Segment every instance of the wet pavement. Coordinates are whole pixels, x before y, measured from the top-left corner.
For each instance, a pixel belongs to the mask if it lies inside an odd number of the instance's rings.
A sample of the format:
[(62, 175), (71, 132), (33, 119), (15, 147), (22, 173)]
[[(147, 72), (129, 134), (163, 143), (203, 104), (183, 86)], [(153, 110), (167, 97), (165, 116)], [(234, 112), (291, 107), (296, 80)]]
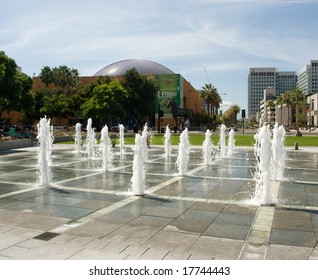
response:
[(187, 176), (179, 176), (176, 165), (177, 147), (173, 147), (171, 158), (165, 158), (163, 147), (151, 147), (148, 151), (149, 159), (146, 163), (146, 188), (144, 196), (133, 196), (130, 190), (132, 171), (133, 152), (131, 147), (125, 147), (125, 152), (121, 155), (118, 148), (114, 148), (114, 158), (113, 167), (107, 171), (103, 171), (100, 157), (87, 160), (84, 153), (78, 156), (73, 145), (55, 144), (52, 153), (52, 185), (43, 187), (38, 184), (37, 147), (4, 151), (0, 151), (0, 259), (111, 259), (118, 260), (125, 259), (170, 260), (225, 259), (229, 260), (244, 259), (318, 259), (318, 148), (303, 148), (297, 151), (288, 148), (284, 182), (272, 182), (272, 192), (277, 199), (274, 205), (266, 206), (257, 205), (253, 200), (255, 185), (253, 178), (256, 162), (252, 147), (236, 148), (233, 157), (220, 158), (214, 157), (212, 164), (207, 166), (202, 164), (202, 150), (196, 146), (191, 148)]

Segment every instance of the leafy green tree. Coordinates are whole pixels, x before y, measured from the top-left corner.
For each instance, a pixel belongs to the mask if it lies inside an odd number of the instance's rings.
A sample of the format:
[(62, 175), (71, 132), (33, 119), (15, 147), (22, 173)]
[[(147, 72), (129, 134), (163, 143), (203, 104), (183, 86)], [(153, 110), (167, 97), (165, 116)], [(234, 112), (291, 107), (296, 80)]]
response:
[(155, 99), (158, 89), (155, 85), (153, 80), (147, 75), (140, 75), (135, 68), (127, 71), (123, 77), (122, 85), (127, 92), (127, 99), (125, 105), (126, 110), (129, 114), (133, 115), (140, 125), (147, 121), (150, 117), (154, 115), (155, 105)]
[(97, 84), (94, 88), (90, 87), (92, 91), (91, 97), (81, 106), (82, 113), (84, 117), (96, 119), (106, 125), (110, 119), (114, 117), (118, 117), (120, 118), (124, 116), (124, 109), (123, 104), (127, 103), (126, 102), (127, 96), (126, 90), (122, 86), (117, 80), (113, 80), (108, 83)]
[[(82, 105), (83, 101), (80, 97), (82, 88), (80, 82), (80, 80), (77, 69), (72, 69), (66, 66), (61, 66), (52, 68), (52, 69), (48, 66), (44, 66), (41, 70), (40, 77), (41, 81), (46, 84), (46, 90), (41, 89), (39, 94), (37, 94), (37, 106), (41, 104), (41, 106), (38, 111), (43, 115), (44, 114), (51, 117), (57, 117), (61, 121), (62, 118), (66, 118), (70, 116), (75, 117), (79, 114), (81, 103)], [(55, 87), (48, 87), (52, 83)]]
[[(0, 51), (0, 117), (5, 110), (9, 112), (13, 110), (19, 111), (23, 109), (27, 109), (26, 106), (31, 106), (32, 100), (31, 91), (33, 82), (32, 78), (23, 73), (18, 71), (16, 62), (11, 58), (6, 55), (3, 51)], [(28, 104), (24, 103), (28, 101)]]

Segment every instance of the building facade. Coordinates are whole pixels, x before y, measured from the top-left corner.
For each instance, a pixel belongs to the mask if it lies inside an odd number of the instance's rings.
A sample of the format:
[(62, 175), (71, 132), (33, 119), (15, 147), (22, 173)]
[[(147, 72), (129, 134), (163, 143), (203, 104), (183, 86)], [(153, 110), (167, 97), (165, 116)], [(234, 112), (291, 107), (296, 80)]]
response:
[[(152, 116), (149, 116), (149, 125), (154, 128), (163, 127), (169, 124), (173, 127), (174, 125), (174, 120), (171, 113), (171, 109), (167, 106), (170, 100), (174, 99), (177, 105), (181, 107), (190, 109), (194, 113), (201, 113), (201, 97), (198, 91), (194, 89), (190, 83), (180, 74), (174, 73), (173, 71), (162, 65), (152, 61), (136, 59), (130, 59), (113, 63), (103, 68), (92, 76), (80, 77), (81, 84), (84, 86), (96, 80), (101, 76), (110, 76), (122, 81), (122, 79), (124, 74), (129, 70), (135, 68), (140, 75), (148, 75), (154, 82), (158, 89), (154, 111), (156, 113)], [(33, 92), (45, 86), (39, 77), (34, 77)], [(159, 107), (163, 114), (163, 116), (159, 119), (158, 111)], [(52, 120), (53, 125), (61, 121), (54, 118)], [(67, 124), (69, 120), (65, 119), (63, 125)], [(132, 125), (128, 122), (128, 129)]]
[(277, 96), (295, 88), (297, 81), (297, 76), (296, 72), (290, 71), (279, 71), (273, 67), (269, 67), (265, 68), (250, 68), (248, 78), (248, 117), (257, 117), (260, 113), (260, 104), (264, 97), (264, 90), (269, 87), (272, 87), (275, 91)]
[(275, 101), (276, 97), (276, 93), (274, 88), (272, 87), (268, 87), (262, 92), (264, 92), (263, 99), (260, 103), (260, 111), (261, 118), (260, 116), (261, 123), (259, 124), (271, 124), (275, 122), (275, 106), (273, 105)]
[(302, 92), (306, 96), (307, 102), (307, 126), (318, 126), (318, 69), (318, 60), (311, 60), (309, 64), (305, 65), (298, 73), (298, 79), (297, 86)]
[(297, 87), (302, 91), (305, 96), (310, 95), (316, 93), (318, 93), (318, 60), (311, 60), (310, 64), (305, 65), (299, 72), (298, 75)]
[(315, 94), (307, 95), (307, 119), (308, 125), (309, 127), (316, 126), (317, 128), (318, 124), (318, 93), (313, 93)]

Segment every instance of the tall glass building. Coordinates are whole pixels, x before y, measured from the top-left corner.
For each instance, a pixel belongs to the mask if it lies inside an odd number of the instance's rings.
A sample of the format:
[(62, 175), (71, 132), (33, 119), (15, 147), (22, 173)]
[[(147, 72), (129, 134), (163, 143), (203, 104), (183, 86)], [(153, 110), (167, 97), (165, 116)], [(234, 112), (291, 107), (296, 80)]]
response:
[(313, 94), (318, 92), (318, 60), (311, 60), (310, 64), (306, 65), (299, 71), (298, 78), (297, 87), (302, 91), (305, 96)]
[(260, 112), (260, 103), (264, 97), (264, 89), (270, 87), (274, 88), (277, 96), (295, 88), (297, 81), (297, 76), (296, 72), (292, 71), (279, 71), (273, 67), (269, 67), (265, 68), (250, 68), (248, 78), (248, 117), (256, 117), (258, 112)]

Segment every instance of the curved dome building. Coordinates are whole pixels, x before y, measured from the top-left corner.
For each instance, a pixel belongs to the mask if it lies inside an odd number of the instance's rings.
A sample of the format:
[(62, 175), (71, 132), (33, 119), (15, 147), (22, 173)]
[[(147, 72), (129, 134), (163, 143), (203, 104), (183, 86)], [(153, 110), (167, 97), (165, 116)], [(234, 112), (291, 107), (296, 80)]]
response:
[[(154, 115), (149, 117), (151, 126), (158, 128), (165, 126), (168, 124), (174, 125), (175, 121), (172, 117), (171, 107), (168, 108), (168, 104), (173, 98), (178, 106), (191, 109), (194, 113), (201, 112), (201, 98), (199, 92), (193, 88), (191, 84), (183, 78), (181, 74), (175, 73), (168, 68), (158, 63), (152, 61), (140, 59), (128, 59), (112, 63), (101, 69), (92, 76), (84, 76), (80, 77), (81, 83), (85, 86), (97, 80), (102, 76), (111, 76), (118, 80), (122, 80), (127, 71), (135, 68), (138, 73), (142, 75), (148, 75), (152, 76), (154, 82), (158, 89), (154, 111)], [(34, 77), (33, 90), (35, 91), (46, 86), (39, 77)], [(60, 120), (55, 119), (51, 122), (54, 125), (60, 124)], [(65, 122), (69, 122), (69, 120), (65, 118)], [(67, 123), (63, 123), (65, 126)]]
[(137, 59), (127, 59), (129, 60), (124, 60), (113, 63), (103, 68), (97, 72), (94, 76), (123, 76), (127, 71), (132, 69), (135, 68), (139, 74), (165, 75), (168, 74), (175, 74), (173, 71), (162, 65), (154, 62), (153, 61)]

